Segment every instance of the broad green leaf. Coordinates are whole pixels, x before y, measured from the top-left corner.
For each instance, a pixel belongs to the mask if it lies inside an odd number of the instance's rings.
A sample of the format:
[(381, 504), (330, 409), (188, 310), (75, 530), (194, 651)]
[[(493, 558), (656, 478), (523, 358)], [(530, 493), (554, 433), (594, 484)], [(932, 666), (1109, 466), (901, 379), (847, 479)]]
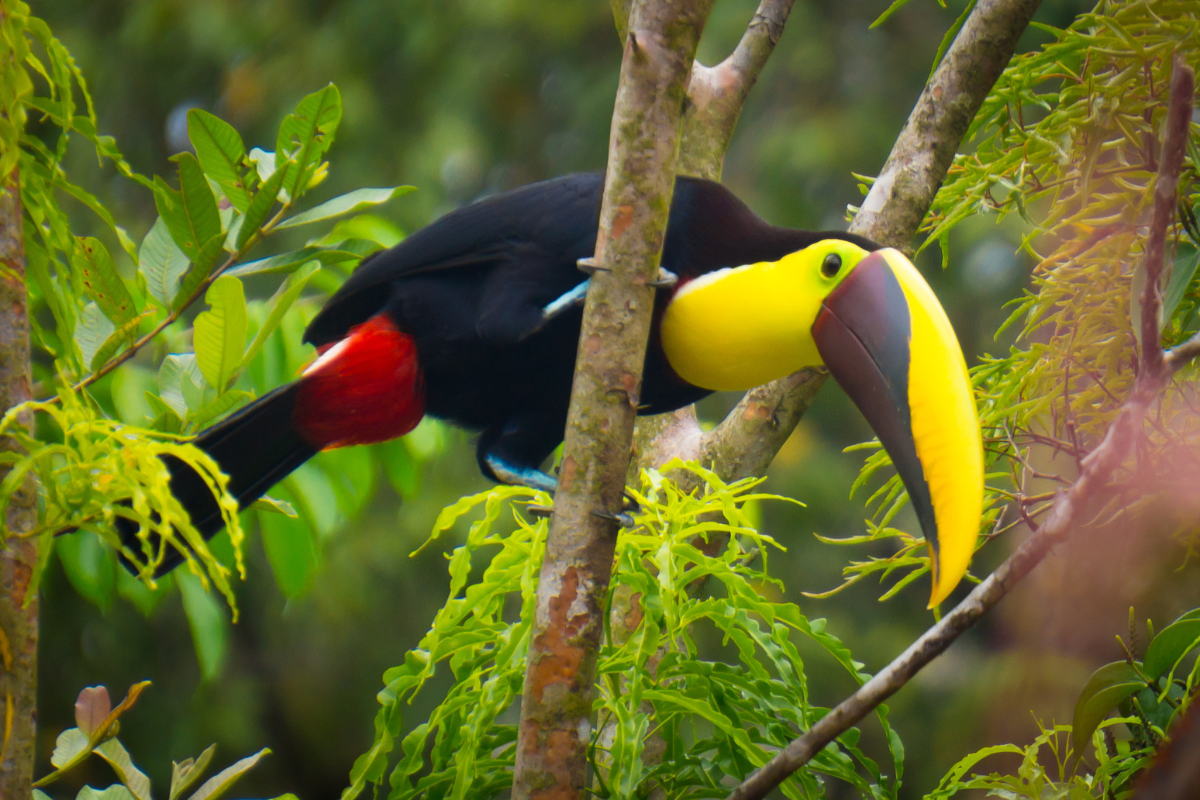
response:
[(188, 414), (188, 406), (183, 393), (183, 385), (185, 377), (193, 384), (203, 385), (205, 381), (194, 354), (172, 354), (165, 357), (160, 367), (158, 379), (160, 397), (182, 418)]
[(214, 420), (222, 416), (237, 407), (254, 398), (253, 393), (243, 390), (231, 389), (204, 403), (198, 410), (194, 411), (189, 421), (189, 425), (194, 429), (206, 427)]
[(220, 118), (199, 108), (192, 108), (187, 115), (187, 123), (189, 138), (195, 149), (198, 160), (205, 173), (219, 184), (226, 196), (235, 208), (244, 213), (250, 204), (251, 197), (244, 179), (245, 168), (243, 164), (246, 154), (243, 142), (236, 129)]
[(1163, 318), (1169, 320), (1177, 308), (1200, 265), (1200, 250), (1196, 250), (1190, 257), (1184, 255), (1175, 260), (1171, 273), (1169, 282), (1164, 293), (1163, 302)]
[(268, 220), (268, 216), (278, 199), (280, 189), (286, 176), (286, 169), (292, 162), (285, 162), (284, 166), (274, 172), (264, 179), (245, 212), (237, 238), (236, 245), (238, 252), (244, 251), (252, 238)]
[(285, 165), (286, 175), (282, 187), (294, 201), (306, 189), (321, 159), (332, 143), (342, 114), (340, 93), (335, 85), (329, 85), (303, 98), (292, 113), (283, 120), (278, 133), (276, 147), (276, 159), (286, 157), (296, 163)]
[(32, 800), (52, 800), (49, 795), (48, 795), (39, 789), (32, 789)]
[(384, 203), (392, 199), (415, 191), (415, 187), (406, 185), (388, 188), (365, 188), (356, 190), (330, 200), (302, 213), (285, 220), (278, 225), (277, 229), (284, 229), (322, 221), (357, 212), (370, 207)]
[(262, 758), (270, 753), (270, 749), (264, 748), (257, 753), (241, 760), (221, 771), (206, 781), (190, 796), (189, 800), (215, 800), (228, 789), (250, 769), (254, 767)]
[(223, 252), (223, 235), (218, 233), (201, 247), (193, 261), (191, 269), (184, 275), (179, 289), (172, 303), (172, 307), (177, 309), (184, 306), (212, 272)]
[(197, 361), (207, 382), (220, 393), (224, 391), (240, 367), (246, 341), (247, 319), (244, 292), (241, 281), (235, 277), (226, 275), (217, 279), (208, 289), (205, 298), (211, 309), (201, 313), (195, 320), (193, 338)]
[(149, 618), (155, 611), (168, 594), (172, 584), (171, 576), (167, 576), (157, 579), (157, 588), (151, 589), (125, 569), (116, 569), (117, 577), (117, 590), (119, 595), (133, 605), (143, 617)]
[(124, 786), (120, 784), (115, 784), (102, 790), (96, 790), (89, 786), (84, 786), (76, 796), (76, 800), (137, 800), (131, 792)]
[(1156, 681), (1174, 666), (1186, 653), (1200, 645), (1200, 618), (1191, 617), (1178, 620), (1169, 625), (1157, 634), (1147, 647), (1143, 669), (1148, 678)]
[(220, 674), (226, 658), (228, 649), (228, 624), (216, 599), (204, 587), (199, 578), (186, 569), (180, 569), (175, 572), (198, 658), (205, 680), (212, 680)]
[(81, 275), (84, 288), (88, 295), (114, 324), (119, 325), (132, 319), (138, 312), (128, 289), (117, 270), (107, 250), (101, 242), (93, 237), (79, 237), (74, 261)]
[(240, 265), (230, 270), (228, 274), (240, 276), (284, 272), (289, 272), (304, 264), (314, 260), (325, 266), (355, 262), (380, 249), (377, 243), (361, 239), (351, 239), (328, 245), (310, 245), (303, 248)]
[(1141, 689), (1146, 688), (1146, 684), (1129, 663), (1122, 661), (1108, 664), (1097, 669), (1088, 680), (1077, 701), (1074, 713), (1072, 738), (1075, 751), (1081, 753), (1091, 738), (1093, 732), (1103, 719), (1124, 700)]
[(77, 762), (81, 754), (88, 750), (89, 736), (77, 728), (70, 728), (63, 731), (57, 738), (55, 748), (51, 756), (51, 764), (60, 770), (65, 766)]
[(276, 156), (274, 152), (266, 151), (256, 147), (250, 150), (248, 158), (254, 165), (261, 182), (268, 180), (276, 171)]
[(168, 800), (174, 800), (199, 779), (207, 768), (215, 753), (216, 745), (212, 744), (195, 759), (189, 758), (180, 763), (172, 762), (172, 774)]
[(108, 762), (124, 785), (137, 800), (151, 800), (149, 778), (134, 764), (128, 752), (118, 739), (112, 738), (100, 745), (93, 751)]
[(189, 259), (175, 242), (162, 218), (158, 217), (144, 239), (138, 252), (139, 268), (145, 277), (148, 293), (165, 308), (169, 308), (178, 290), (181, 277), (187, 271)]
[(153, 310), (149, 310), (123, 324), (109, 335), (93, 355), (89, 365), (93, 371), (98, 370), (119, 352), (124, 345), (134, 339), (142, 322), (155, 314)]
[(77, 320), (74, 335), (74, 342), (79, 349), (84, 367), (88, 367), (92, 364), (96, 354), (115, 329), (114, 324), (103, 313), (96, 303), (88, 303), (83, 309)]
[(263, 546), (280, 590), (289, 598), (296, 598), (306, 589), (316, 568), (317, 556), (313, 535), (308, 526), (299, 520), (273, 513), (259, 513), (258, 518), (262, 533)]
[(59, 538), (55, 548), (65, 572), (72, 585), (79, 594), (105, 612), (110, 609), (115, 598), (116, 581), (114, 552), (103, 546), (95, 534), (84, 530)]
[(244, 369), (259, 353), (269, 337), (278, 327), (284, 316), (298, 298), (309, 280), (321, 267), (317, 262), (311, 262), (288, 276), (268, 302), (268, 315), (241, 360), (237, 370)]
[(179, 165), (180, 191), (174, 190), (159, 177), (155, 178), (156, 189), (155, 196), (157, 208), (173, 238), (183, 252), (195, 261), (203, 246), (214, 237), (221, 234), (221, 222), (216, 200), (197, 159), (191, 153), (182, 153), (175, 157)]

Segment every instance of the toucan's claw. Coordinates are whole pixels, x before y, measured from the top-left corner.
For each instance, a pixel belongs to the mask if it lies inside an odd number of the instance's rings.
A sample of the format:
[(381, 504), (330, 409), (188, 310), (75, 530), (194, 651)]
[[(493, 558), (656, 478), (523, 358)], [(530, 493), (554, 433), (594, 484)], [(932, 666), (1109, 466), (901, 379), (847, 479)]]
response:
[(603, 519), (615, 522), (622, 527), (631, 528), (636, 524), (632, 516), (624, 511), (619, 513), (614, 514), (600, 509), (596, 509), (591, 512), (593, 516)]
[(591, 275), (597, 272), (611, 272), (611, 268), (602, 266), (592, 257), (585, 257), (577, 260), (576, 264), (578, 269), (586, 274)]
[(526, 505), (526, 511), (532, 516), (538, 518), (549, 518), (553, 513), (553, 506), (533, 505)]
[(660, 268), (657, 277), (653, 280), (649, 281), (646, 285), (655, 288), (668, 288), (674, 286), (678, 281), (678, 275), (664, 268)]

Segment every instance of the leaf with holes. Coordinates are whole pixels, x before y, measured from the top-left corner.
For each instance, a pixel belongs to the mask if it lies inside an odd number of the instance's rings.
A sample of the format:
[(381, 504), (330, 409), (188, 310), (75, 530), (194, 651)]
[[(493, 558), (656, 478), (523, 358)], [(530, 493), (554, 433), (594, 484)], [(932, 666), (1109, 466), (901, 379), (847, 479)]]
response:
[(286, 173), (282, 188), (294, 201), (306, 189), (321, 159), (332, 143), (342, 114), (341, 97), (336, 85), (329, 85), (303, 98), (292, 113), (282, 121), (277, 138), (276, 159), (287, 157), (295, 163), (284, 166)]
[(211, 309), (201, 313), (195, 320), (193, 338), (197, 361), (207, 382), (220, 393), (226, 389), (240, 367), (246, 342), (247, 322), (246, 306), (243, 288), (240, 279), (230, 276), (221, 276), (208, 288), (205, 298)]
[(287, 172), (286, 168), (293, 162), (285, 162), (284, 166), (276, 170), (263, 180), (262, 184), (251, 201), (245, 213), (236, 241), (237, 251), (243, 251), (254, 236), (268, 220), (270, 212), (276, 203)]
[(93, 237), (78, 237), (74, 263), (82, 277), (83, 286), (88, 295), (114, 324), (119, 325), (132, 319), (136, 314), (136, 307), (128, 289), (117, 270), (107, 250), (101, 242)]

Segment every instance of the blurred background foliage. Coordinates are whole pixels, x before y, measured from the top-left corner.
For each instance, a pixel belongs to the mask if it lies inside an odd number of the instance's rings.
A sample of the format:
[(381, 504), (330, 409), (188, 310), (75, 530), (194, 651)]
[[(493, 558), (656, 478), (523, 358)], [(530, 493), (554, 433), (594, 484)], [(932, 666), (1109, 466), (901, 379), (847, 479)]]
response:
[[(607, 3), (597, 0), (473, 0), (408, 2), (305, 0), (51, 0), (34, 7), (73, 53), (90, 81), (102, 133), (114, 135), (135, 169), (148, 175), (174, 173), (168, 157), (188, 148), (186, 111), (198, 106), (232, 122), (250, 146), (271, 147), (279, 120), (305, 95), (333, 80), (341, 90), (344, 111), (328, 180), (311, 192), (314, 203), (363, 186), (414, 184), (420, 191), (392, 202), (345, 234), (393, 241), (462, 203), (534, 180), (604, 166), (620, 52)], [(445, 551), (431, 548), (409, 559), (444, 505), (488, 485), (477, 473), (468, 436), (428, 423), (398, 444), (325, 453), (276, 495), (308, 508), (315, 529), (276, 514), (249, 519), (248, 580), (235, 585), (242, 620), (231, 626), (226, 608), (183, 580), (182, 592), (141, 590), (92, 537), (65, 537), (43, 586), (39, 774), (82, 686), (103, 683), (117, 691), (141, 679), (154, 681), (121, 736), (156, 783), (170, 774), (170, 762), (217, 742), (225, 760), (268, 746), (274, 752), (241, 786), (251, 796), (293, 791), (308, 800), (338, 796), (354, 758), (368, 747), (381, 674), (419, 641), (446, 595)], [(920, 797), (967, 749), (999, 742), (1029, 743), (1041, 732), (1036, 722), (1066, 721), (1091, 669), (1121, 656), (1112, 635), (1124, 630), (1128, 605), (1164, 623), (1200, 598), (1194, 568), (1178, 571), (1139, 534), (1112, 530), (1062, 549), (978, 630), (963, 639), (893, 701), (892, 721), (909, 747), (902, 797)], [(810, 228), (842, 227), (846, 207), (861, 198), (853, 173), (875, 174), (925, 81), (939, 43), (965, 3), (910, 3), (878, 29), (868, 26), (887, 6), (882, 0), (800, 1), (740, 120), (723, 179), (758, 212), (776, 224)], [(872, 672), (929, 624), (920, 582), (886, 605), (867, 581), (824, 601), (801, 595), (837, 586), (846, 553), (820, 545), (811, 533), (841, 536), (863, 531), (864, 508), (846, 497), (863, 457), (840, 450), (871, 435), (856, 412), (832, 385), (820, 397), (771, 469), (767, 490), (805, 501), (803, 509), (780, 503), (763, 508), (763, 530), (785, 546), (772, 569), (809, 618), (823, 617)], [(921, 264), (947, 308), (971, 361), (1008, 346), (991, 338), (1028, 280), (1032, 263), (1017, 251), (1025, 224), (1015, 214), (1002, 222), (972, 218), (951, 235), (949, 269), (931, 252)], [(153, 196), (79, 148), (68, 153), (67, 172), (105, 202), (138, 242), (156, 218)], [(244, 380), (260, 392), (292, 374), (310, 354), (296, 347), (299, 329), (320, 303), (319, 294), (299, 302)], [(121, 418), (141, 422), (154, 362), (149, 353), (99, 386), (99, 396)], [(720, 0), (707, 27), (700, 59), (711, 64), (732, 49), (756, 5), (755, 0)], [(813, 702), (829, 706), (853, 687), (837, 663), (804, 646)], [(1076, 0), (1045, 0), (1036, 19), (1064, 27), (1087, 5)], [(268, 298), (280, 281), (267, 275), (246, 281), (250, 298)], [(701, 407), (703, 418), (718, 420), (737, 398), (717, 396)], [(886, 752), (878, 724), (866, 724), (863, 745), (873, 756)], [(1030, 29), (1022, 50), (1049, 41), (1049, 34)], [(280, 568), (280, 542), (287, 539), (290, 567)], [(992, 547), (977, 574), (1004, 555)], [(80, 208), (78, 233), (94, 224)], [(849, 786), (834, 785), (830, 796), (850, 796)], [(415, 705), (409, 718), (419, 721), (430, 710)]]

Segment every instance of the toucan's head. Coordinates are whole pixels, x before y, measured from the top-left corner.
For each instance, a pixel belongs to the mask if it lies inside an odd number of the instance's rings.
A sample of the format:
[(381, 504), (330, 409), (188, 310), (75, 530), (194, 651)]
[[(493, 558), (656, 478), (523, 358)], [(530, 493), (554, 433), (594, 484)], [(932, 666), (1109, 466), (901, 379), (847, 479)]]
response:
[(870, 252), (848, 241), (828, 239), (777, 260), (719, 270), (686, 283), (675, 293), (663, 316), (661, 333), (664, 351), (671, 366), (687, 382), (711, 390), (745, 390), (809, 366), (825, 365), (864, 415), (892, 459), (912, 501), (929, 546), (933, 570), (931, 607), (943, 601), (964, 575), (975, 546), (982, 513), (983, 473), (981, 434), (964, 358), (952, 327), (931, 289), (908, 259), (894, 248)]

